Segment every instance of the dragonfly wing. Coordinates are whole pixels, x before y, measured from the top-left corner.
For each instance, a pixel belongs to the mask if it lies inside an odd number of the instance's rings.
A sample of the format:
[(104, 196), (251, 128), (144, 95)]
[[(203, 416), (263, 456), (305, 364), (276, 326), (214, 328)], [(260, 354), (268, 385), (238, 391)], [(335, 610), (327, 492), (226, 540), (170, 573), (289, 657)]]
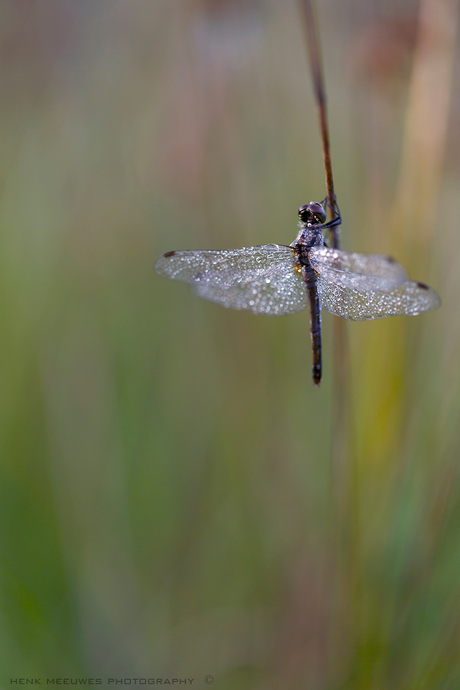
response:
[(317, 272), (322, 273), (326, 271), (333, 271), (335, 275), (336, 279), (340, 280), (341, 275), (346, 280), (350, 273), (365, 276), (367, 280), (369, 277), (382, 278), (390, 284), (400, 283), (407, 280), (407, 275), (403, 267), (390, 257), (376, 254), (370, 254), (350, 253), (343, 251), (326, 247), (314, 247), (310, 250), (309, 257), (312, 266)]
[(189, 283), (200, 297), (219, 303), (226, 307), (270, 315), (283, 315), (297, 312), (307, 308), (307, 298), (301, 275), (295, 266), (296, 254), (293, 247), (270, 244), (257, 246), (217, 251), (208, 250), (200, 251), (178, 251), (165, 254), (157, 262), (155, 268), (160, 275)]
[(351, 320), (367, 320), (399, 315), (414, 315), (439, 307), (440, 299), (436, 292), (424, 284), (409, 281), (403, 268), (393, 260), (386, 256), (348, 253), (323, 247), (312, 249), (309, 256), (311, 264), (318, 274), (318, 289), (322, 308), (335, 315)]

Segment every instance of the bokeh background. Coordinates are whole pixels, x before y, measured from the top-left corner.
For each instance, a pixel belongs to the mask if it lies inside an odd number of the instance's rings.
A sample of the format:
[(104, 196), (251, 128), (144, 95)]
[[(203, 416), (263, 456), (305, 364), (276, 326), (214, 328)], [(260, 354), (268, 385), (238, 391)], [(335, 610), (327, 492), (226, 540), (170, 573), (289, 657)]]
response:
[(300, 8), (293, 0), (2, 0), (0, 7), (0, 641), (1, 684), (10, 687), (10, 678), (102, 678), (194, 678), (193, 687), (204, 688), (207, 674), (218, 689), (456, 689), (460, 687), (460, 216), (460, 96), (456, 0), (321, 0), (317, 6), (326, 81), (335, 185), (343, 217), (342, 247), (352, 251), (389, 253), (406, 266), (412, 278), (429, 283), (442, 295), (442, 309), (418, 317), (346, 324), (346, 345), (334, 354), (334, 316), (324, 315), (324, 378), (320, 389), (313, 389), (307, 313), (275, 319), (225, 309), (197, 299), (185, 285), (161, 279), (152, 269), (157, 256), (171, 249), (223, 248), (295, 239), (298, 205), (325, 196), (321, 149)]

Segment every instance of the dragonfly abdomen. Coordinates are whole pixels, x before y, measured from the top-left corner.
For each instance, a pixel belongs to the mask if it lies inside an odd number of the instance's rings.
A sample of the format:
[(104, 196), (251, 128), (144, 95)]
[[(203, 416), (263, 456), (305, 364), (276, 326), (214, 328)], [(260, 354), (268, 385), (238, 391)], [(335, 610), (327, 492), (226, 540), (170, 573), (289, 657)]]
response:
[(311, 336), (313, 360), (312, 371), (312, 375), (313, 383), (318, 386), (320, 384), (322, 371), (321, 348), (321, 310), (317, 286), (317, 280), (315, 271), (309, 266), (302, 266), (302, 275), (305, 285), (309, 302), (310, 310), (310, 332)]

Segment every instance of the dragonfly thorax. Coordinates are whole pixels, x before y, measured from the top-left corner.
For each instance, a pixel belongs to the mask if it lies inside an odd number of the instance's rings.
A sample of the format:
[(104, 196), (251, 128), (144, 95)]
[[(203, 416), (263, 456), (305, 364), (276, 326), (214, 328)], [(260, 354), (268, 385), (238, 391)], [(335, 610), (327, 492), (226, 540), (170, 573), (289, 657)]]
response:
[(291, 246), (295, 247), (298, 251), (303, 250), (308, 250), (313, 247), (324, 246), (324, 235), (322, 231), (322, 226), (302, 226), (296, 239)]

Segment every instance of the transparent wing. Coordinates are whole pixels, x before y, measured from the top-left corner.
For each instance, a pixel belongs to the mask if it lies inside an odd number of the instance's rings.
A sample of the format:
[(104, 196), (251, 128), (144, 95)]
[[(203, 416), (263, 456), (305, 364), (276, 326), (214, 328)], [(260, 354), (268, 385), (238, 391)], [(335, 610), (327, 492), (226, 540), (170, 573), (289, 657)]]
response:
[(241, 309), (268, 315), (282, 315), (294, 313), (305, 309), (307, 305), (307, 296), (300, 272), (295, 267), (296, 254), (292, 247), (272, 244), (217, 251), (178, 251), (165, 254), (157, 262), (155, 268), (160, 275), (189, 283), (200, 297), (219, 303), (228, 308)]
[(311, 249), (309, 256), (311, 264), (318, 274), (318, 289), (322, 308), (335, 315), (351, 320), (366, 320), (398, 315), (414, 315), (439, 307), (440, 299), (436, 292), (424, 284), (409, 281), (403, 268), (392, 259), (386, 256), (351, 253), (322, 247)]
[(330, 271), (334, 276), (336, 280), (346, 285), (360, 279), (364, 283), (371, 284), (374, 277), (376, 285), (383, 287), (397, 284), (407, 280), (407, 275), (404, 269), (395, 261), (391, 257), (374, 254), (368, 254), (350, 253), (326, 247), (313, 247), (308, 254), (312, 267), (319, 273), (326, 273)]

